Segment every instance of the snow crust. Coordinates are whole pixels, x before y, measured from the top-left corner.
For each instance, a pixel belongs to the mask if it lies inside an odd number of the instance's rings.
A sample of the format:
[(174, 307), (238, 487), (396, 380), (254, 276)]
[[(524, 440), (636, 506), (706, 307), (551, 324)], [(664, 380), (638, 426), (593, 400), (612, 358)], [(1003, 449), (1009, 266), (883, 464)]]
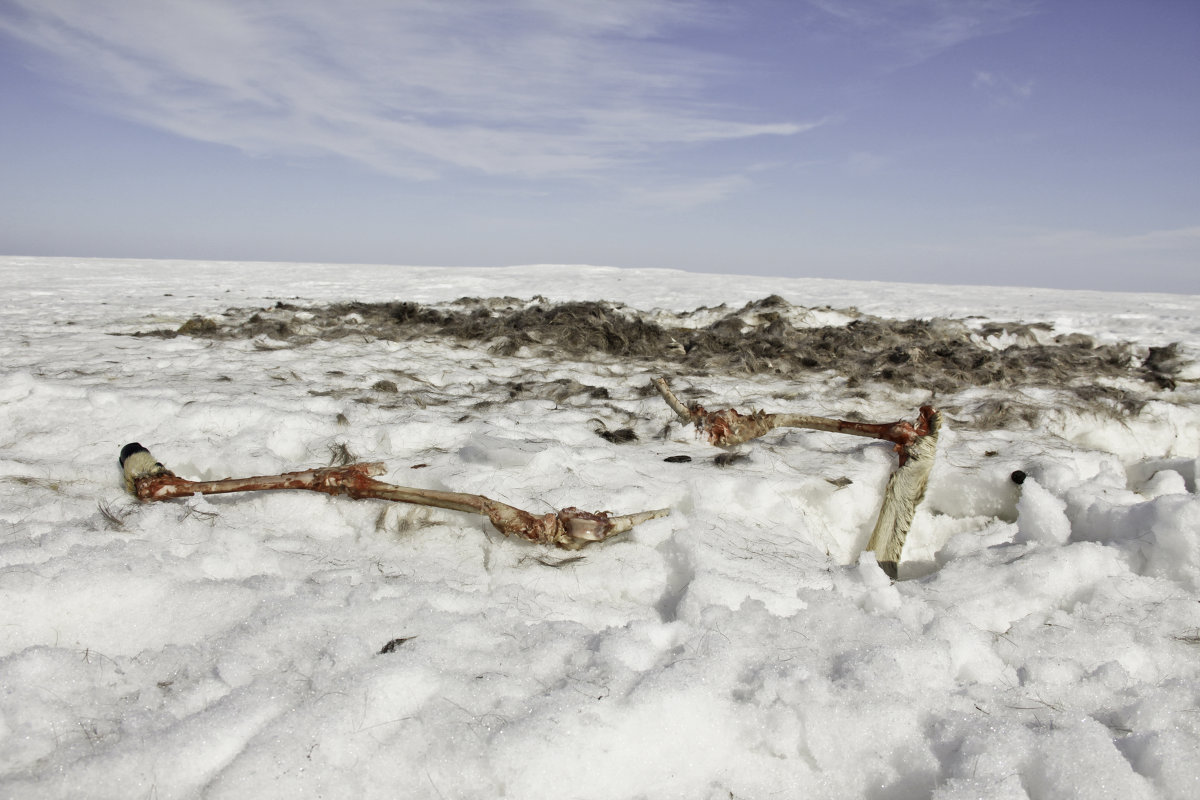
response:
[[(766, 798), (1198, 798), (1200, 793), (1200, 503), (1195, 492), (1200, 426), (1193, 362), (1176, 388), (1127, 420), (1051, 411), (1033, 430), (948, 430), (895, 583), (862, 551), (895, 457), (886, 444), (828, 433), (781, 432), (743, 447), (749, 459), (721, 469), (713, 449), (676, 424), (659, 397), (641, 391), (661, 366), (496, 355), (455, 342), (343, 340), (290, 347), (261, 342), (131, 337), (233, 307), (359, 299), (434, 302), (474, 295), (620, 301), (648, 312), (742, 303), (771, 294), (819, 310), (813, 324), (839, 324), (849, 306), (877, 315), (1044, 321), (1063, 331), (1151, 346), (1200, 341), (1200, 297), (741, 278), (572, 266), (469, 269), (3, 258), (0, 267), (6, 301), (0, 308), (0, 796), (7, 798)], [(389, 483), (483, 494), (535, 512), (568, 506), (624, 513), (669, 506), (672, 514), (579, 554), (547, 550), (498, 536), (480, 516), (305, 493), (241, 494), (144, 505), (123, 493), (116, 455), (137, 440), (179, 475), (202, 480), (324, 466), (339, 446), (389, 467)], [(782, 378), (740, 380), (713, 374), (703, 384), (727, 405), (765, 407), (797, 384)], [(568, 378), (607, 390), (608, 398), (508, 396), (503, 387)], [(915, 416), (913, 398), (873, 396), (859, 410), (880, 421)], [(811, 380), (791, 411), (837, 414)], [(615, 444), (595, 432), (630, 425), (639, 441)]]

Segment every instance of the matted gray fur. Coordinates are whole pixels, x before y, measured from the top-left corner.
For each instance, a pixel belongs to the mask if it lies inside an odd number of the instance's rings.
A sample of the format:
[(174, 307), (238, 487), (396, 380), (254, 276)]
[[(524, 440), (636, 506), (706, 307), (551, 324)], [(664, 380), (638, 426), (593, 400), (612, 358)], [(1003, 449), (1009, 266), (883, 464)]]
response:
[[(673, 374), (800, 377), (832, 374), (843, 379), (844, 391), (852, 393), (883, 385), (910, 392), (925, 392), (963, 428), (991, 428), (1033, 425), (1048, 406), (1021, 391), (1049, 387), (1062, 395), (1055, 403), (1115, 416), (1137, 415), (1151, 395), (1172, 390), (1185, 359), (1177, 343), (1147, 348), (1132, 342), (1100, 343), (1080, 333), (1056, 334), (1049, 323), (987, 322), (950, 319), (887, 319), (847, 309), (805, 308), (774, 295), (733, 310), (723, 306), (678, 313), (646, 312), (604, 301), (552, 303), (540, 298), (465, 298), (433, 306), (404, 302), (354, 302), (304, 307), (281, 302), (270, 308), (228, 310), (219, 318), (194, 317), (176, 329), (134, 334), (170, 337), (180, 335), (219, 340), (257, 338), (282, 347), (352, 336), (401, 341), (443, 337), (479, 346), (495, 357), (534, 356), (574, 360), (619, 359), (623, 361), (670, 365)], [(974, 387), (1011, 389), (1005, 400), (947, 402), (947, 397)], [(582, 386), (556, 388), (556, 395), (594, 389)], [(813, 324), (830, 316), (846, 320), (839, 324)]]

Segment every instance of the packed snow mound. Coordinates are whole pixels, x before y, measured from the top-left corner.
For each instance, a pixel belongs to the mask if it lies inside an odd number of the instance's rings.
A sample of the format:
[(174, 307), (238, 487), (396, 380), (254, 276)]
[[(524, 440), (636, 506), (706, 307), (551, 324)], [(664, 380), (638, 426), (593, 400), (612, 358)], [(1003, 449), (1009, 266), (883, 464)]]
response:
[[(0, 797), (627, 798), (862, 797), (1193, 798), (1200, 790), (1200, 503), (1195, 492), (1200, 425), (1196, 388), (1200, 298), (755, 279), (580, 267), (473, 270), (297, 265), (85, 262), (0, 258), (8, 300), (0, 312)], [(117, 454), (135, 440), (187, 479), (261, 475), (354, 461), (384, 461), (389, 483), (485, 495), (536, 512), (571, 506), (622, 513), (669, 506), (671, 515), (574, 554), (500, 537), (482, 517), (392, 503), (280, 491), (141, 504), (123, 492)], [(723, 453), (676, 423), (649, 380), (665, 372), (680, 395), (710, 405), (876, 420), (909, 419), (929, 399), (948, 415), (929, 485), (894, 582), (863, 552), (895, 456), (889, 444), (816, 431), (779, 431)], [(935, 391), (916, 377), (926, 349), (884, 376), (878, 350), (845, 345), (816, 368), (795, 368), (788, 352), (737, 354), (737, 340), (776, 330), (781, 342), (866, 321), (892, 338), (909, 329), (1012, 359), (1049, 347), (1067, 370), (988, 382), (986, 370)], [(529, 321), (572, 302), (600, 327), (624, 319), (667, 348), (643, 354), (605, 350), (578, 317), (551, 334)], [(462, 312), (491, 327), (523, 320), (504, 336), (456, 334), (424, 315)], [(412, 319), (385, 336), (367, 308), (406, 305)], [(688, 361), (689, 343), (730, 339), (725, 359)], [(1080, 395), (1092, 369), (1095, 384), (1137, 401)], [(255, 315), (281, 328), (233, 335)], [(347, 335), (320, 334), (334, 307)]]

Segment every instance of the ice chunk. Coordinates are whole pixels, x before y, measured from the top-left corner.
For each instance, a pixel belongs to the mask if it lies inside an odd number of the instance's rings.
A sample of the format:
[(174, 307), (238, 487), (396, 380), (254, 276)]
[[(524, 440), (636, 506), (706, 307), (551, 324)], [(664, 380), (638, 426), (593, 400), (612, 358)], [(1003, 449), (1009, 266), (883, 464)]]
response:
[(1023, 483), (1020, 497), (1018, 501), (1018, 527), (1015, 542), (1038, 542), (1050, 545), (1060, 545), (1066, 543), (1071, 533), (1071, 525), (1066, 513), (1067, 506), (1066, 502), (1053, 494), (1034, 479), (1027, 477)]

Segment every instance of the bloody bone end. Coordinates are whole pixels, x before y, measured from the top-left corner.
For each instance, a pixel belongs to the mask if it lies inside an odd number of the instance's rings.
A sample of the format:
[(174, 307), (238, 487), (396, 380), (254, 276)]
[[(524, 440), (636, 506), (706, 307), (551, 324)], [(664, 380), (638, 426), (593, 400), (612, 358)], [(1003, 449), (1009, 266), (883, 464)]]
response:
[(733, 446), (766, 434), (777, 425), (772, 415), (767, 415), (760, 412), (744, 415), (733, 409), (724, 409), (709, 413), (701, 404), (684, 405), (674, 394), (663, 377), (653, 379), (653, 384), (683, 424), (694, 424), (698, 435), (705, 437), (712, 444), (723, 447)]
[(707, 438), (711, 444), (722, 447), (734, 446), (764, 435), (775, 427), (775, 422), (772, 416), (757, 411), (745, 416), (734, 409), (724, 409), (708, 413), (701, 405), (694, 406), (696, 431)]
[(904, 467), (910, 456), (910, 451), (920, 439), (932, 435), (935, 443), (941, 423), (941, 416), (932, 406), (924, 405), (919, 408), (919, 417), (915, 424), (902, 421), (883, 426), (864, 425), (868, 428), (876, 427), (883, 429), (875, 437), (893, 442), (899, 461), (899, 466)]
[(568, 540), (555, 543), (566, 549), (578, 549), (593, 542), (598, 542), (627, 531), (633, 527), (646, 521), (667, 516), (670, 510), (665, 508), (614, 517), (605, 511), (593, 513), (585, 512), (573, 507), (568, 507), (558, 512), (557, 519)]
[(483, 510), (495, 528), (506, 536), (516, 536), (539, 544), (550, 545), (569, 550), (576, 550), (593, 543), (600, 542), (629, 530), (637, 524), (669, 515), (669, 508), (613, 517), (607, 511), (589, 512), (571, 507), (537, 516), (505, 504), (485, 499)]

